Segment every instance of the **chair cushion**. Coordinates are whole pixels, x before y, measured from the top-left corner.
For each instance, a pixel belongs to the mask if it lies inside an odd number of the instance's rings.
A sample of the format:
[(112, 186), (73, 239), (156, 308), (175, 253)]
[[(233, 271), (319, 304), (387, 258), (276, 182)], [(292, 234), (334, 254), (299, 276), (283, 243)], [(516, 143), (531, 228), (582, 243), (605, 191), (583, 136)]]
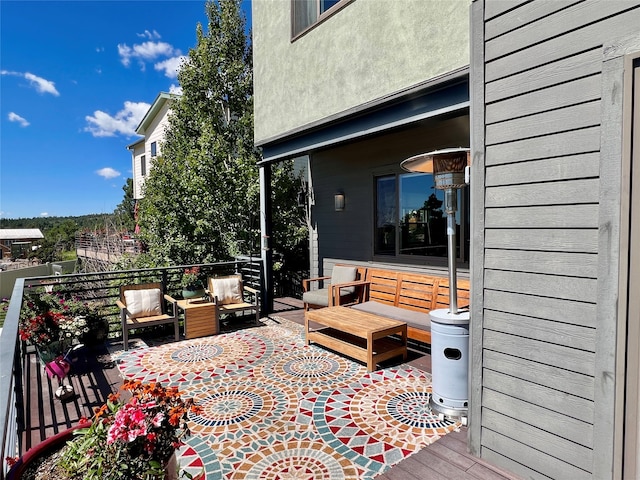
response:
[(307, 304), (322, 306), (328, 306), (328, 297), (329, 293), (327, 288), (324, 288), (311, 291), (303, 292), (303, 302)]
[[(331, 283), (334, 284), (348, 283), (356, 280), (357, 271), (357, 267), (339, 266), (334, 266), (333, 271), (332, 269)], [(341, 290), (341, 296), (347, 294), (351, 294), (355, 292), (355, 287), (346, 287)]]
[(160, 289), (154, 289), (126, 290), (124, 293), (125, 302), (131, 318), (137, 318), (158, 315), (162, 315), (161, 296)]
[(210, 278), (209, 285), (212, 295), (218, 298), (218, 303), (223, 305), (228, 304), (241, 303), (243, 302), (242, 291), (243, 289), (241, 277), (240, 275), (231, 275), (233, 276)]
[(351, 308), (400, 321), (406, 322), (408, 326), (427, 331), (431, 331), (430, 324), (430, 315), (425, 312), (420, 312), (406, 309), (374, 301), (369, 301), (354, 305)]

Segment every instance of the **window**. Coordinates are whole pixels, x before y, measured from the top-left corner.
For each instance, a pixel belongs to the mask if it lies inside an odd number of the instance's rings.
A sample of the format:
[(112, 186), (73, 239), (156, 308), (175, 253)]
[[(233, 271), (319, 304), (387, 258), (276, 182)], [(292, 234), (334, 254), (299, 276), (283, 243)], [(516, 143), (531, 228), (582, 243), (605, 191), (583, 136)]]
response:
[(313, 25), (321, 21), (330, 16), (352, 0), (292, 0), (292, 8), (293, 12), (292, 19), (292, 36), (295, 37)]
[(145, 155), (142, 155), (140, 158), (140, 168), (141, 176), (145, 176), (146, 174), (146, 160)]
[[(375, 179), (376, 198), (375, 213), (375, 254), (391, 256), (447, 257), (447, 216), (444, 210), (444, 191), (435, 189), (432, 174), (409, 173), (407, 174), (382, 176)], [(469, 201), (468, 188), (457, 190), (458, 200), (458, 208), (456, 212), (456, 237), (458, 258), (463, 261), (468, 261), (469, 240)]]
[(152, 158), (157, 156), (157, 146), (156, 142), (152, 142), (150, 146), (151, 148), (151, 156)]

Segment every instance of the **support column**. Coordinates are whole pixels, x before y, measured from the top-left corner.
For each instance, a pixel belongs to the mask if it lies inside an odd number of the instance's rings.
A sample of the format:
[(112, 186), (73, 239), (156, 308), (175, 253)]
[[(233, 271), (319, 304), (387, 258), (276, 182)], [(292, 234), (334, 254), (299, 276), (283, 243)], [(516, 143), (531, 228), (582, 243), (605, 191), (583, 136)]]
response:
[(261, 164), (259, 168), (260, 192), (260, 214), (261, 236), (262, 281), (261, 301), (262, 315), (273, 313), (273, 293), (274, 289), (273, 272), (272, 228), (272, 196), (271, 173), (271, 166), (268, 164)]

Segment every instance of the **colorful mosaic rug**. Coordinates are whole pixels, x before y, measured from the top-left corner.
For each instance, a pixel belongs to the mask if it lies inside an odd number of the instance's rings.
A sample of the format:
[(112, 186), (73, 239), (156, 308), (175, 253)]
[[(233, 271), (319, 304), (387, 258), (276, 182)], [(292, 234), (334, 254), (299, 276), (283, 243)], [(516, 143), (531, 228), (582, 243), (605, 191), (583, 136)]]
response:
[(398, 367), (369, 372), (360, 364), (316, 346), (305, 346), (302, 326), (275, 317), (264, 321), (265, 325), (231, 333), (149, 347), (140, 342), (131, 351), (111, 353), (124, 377), (175, 385), (204, 409), (199, 415), (190, 415), (191, 436), (179, 453), (180, 467), (193, 476), (207, 479), (314, 480), (371, 479), (447, 433), (458, 429), (460, 425), (448, 420), (441, 421), (430, 409), (431, 379), (429, 374), (409, 366)]

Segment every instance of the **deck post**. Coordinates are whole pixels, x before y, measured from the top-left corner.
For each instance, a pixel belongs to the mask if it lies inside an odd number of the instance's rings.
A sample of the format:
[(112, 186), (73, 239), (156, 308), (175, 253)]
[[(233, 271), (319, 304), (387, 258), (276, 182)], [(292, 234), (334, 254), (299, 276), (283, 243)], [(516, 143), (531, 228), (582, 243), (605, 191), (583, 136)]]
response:
[(272, 220), (272, 205), (271, 164), (262, 162), (259, 166), (260, 194), (260, 215), (261, 237), (261, 254), (263, 274), (263, 278), (261, 296), (261, 307), (263, 315), (273, 312), (273, 261), (272, 238), (273, 223)]

